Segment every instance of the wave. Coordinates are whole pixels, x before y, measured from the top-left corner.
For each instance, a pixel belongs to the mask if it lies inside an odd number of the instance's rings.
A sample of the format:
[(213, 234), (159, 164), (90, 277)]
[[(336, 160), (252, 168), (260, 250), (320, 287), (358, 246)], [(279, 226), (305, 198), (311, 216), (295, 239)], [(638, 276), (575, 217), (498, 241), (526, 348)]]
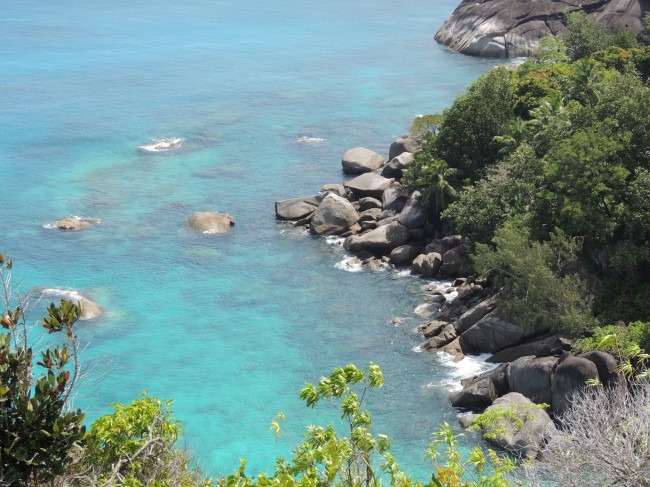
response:
[(363, 270), (363, 264), (358, 258), (349, 256), (336, 263), (334, 267), (349, 272), (359, 272)]
[(320, 143), (324, 142), (326, 139), (315, 137), (302, 136), (295, 139), (295, 142), (302, 144), (305, 144)]
[(451, 390), (456, 391), (462, 389), (461, 379), (474, 376), (486, 371), (493, 369), (499, 365), (485, 362), (492, 355), (488, 353), (477, 355), (467, 355), (460, 361), (454, 363), (454, 357), (444, 352), (439, 351), (437, 354), (439, 360), (442, 365), (451, 369), (450, 374), (450, 378), (442, 382), (444, 384), (450, 387)]
[(148, 153), (155, 153), (168, 152), (180, 149), (184, 140), (185, 139), (179, 138), (162, 138), (160, 139), (152, 139), (152, 143), (146, 144), (139, 146), (139, 150)]

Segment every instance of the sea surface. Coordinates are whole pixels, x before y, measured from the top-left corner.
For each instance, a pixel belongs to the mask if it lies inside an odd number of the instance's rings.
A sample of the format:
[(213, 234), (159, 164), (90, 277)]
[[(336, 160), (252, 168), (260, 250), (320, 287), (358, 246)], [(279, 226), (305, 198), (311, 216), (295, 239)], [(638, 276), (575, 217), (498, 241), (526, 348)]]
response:
[[(315, 381), (338, 365), (378, 363), (385, 373), (386, 386), (368, 397), (376, 431), (391, 435), (398, 463), (420, 478), (428, 474), (423, 450), (440, 420), (455, 423), (457, 413), (448, 404), (448, 392), (473, 363), (452, 366), (438, 356), (412, 350), (421, 341), (413, 329), (423, 321), (412, 313), (421, 300), (423, 281), (391, 270), (348, 272), (339, 265), (346, 255), (338, 247), (274, 219), (274, 200), (316, 194), (323, 183), (343, 182), (340, 160), (346, 149), (362, 145), (386, 155), (393, 138), (406, 132), (414, 115), (439, 112), (494, 62), (455, 54), (436, 44), (432, 37), (458, 0), (360, 1), (160, 0), (4, 0), (0, 24), (0, 248), (14, 259), (14, 282), (24, 291), (37, 287), (79, 290), (105, 309), (100, 319), (78, 323), (77, 333), (88, 346), (83, 355), (103, 380), (85, 384), (74, 403), (88, 412), (89, 421), (110, 411), (111, 402), (130, 402), (143, 391), (170, 400), (186, 431), (185, 441), (207, 472), (231, 473), (246, 456), (250, 473), (272, 470), (276, 456), (288, 456), (291, 446), (274, 440), (268, 425), (279, 410), (287, 414), (287, 427), (298, 436), (307, 424), (338, 420), (326, 403), (311, 412), (296, 397), (305, 380)], [(230, 236), (206, 235), (189, 230), (186, 219), (194, 211), (226, 211), (238, 220)], [(70, 215), (101, 218), (102, 222), (78, 233), (48, 228), (48, 222)], [(181, 148), (164, 152), (141, 149), (163, 138), (182, 138)]]

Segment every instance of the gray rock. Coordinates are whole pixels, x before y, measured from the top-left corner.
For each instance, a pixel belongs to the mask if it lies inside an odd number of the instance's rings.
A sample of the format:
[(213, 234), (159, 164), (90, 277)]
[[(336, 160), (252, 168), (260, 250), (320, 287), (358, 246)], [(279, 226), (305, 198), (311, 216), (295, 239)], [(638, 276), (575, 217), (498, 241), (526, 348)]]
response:
[(395, 185), (392, 185), (383, 192), (382, 197), (382, 208), (387, 211), (392, 211), (396, 214), (400, 214), (406, 204), (408, 198), (406, 194), (404, 194), (401, 188)]
[(394, 263), (399, 265), (404, 264), (411, 263), (413, 259), (419, 255), (423, 247), (412, 245), (408, 245), (403, 245), (396, 248), (391, 251), (390, 258)]
[(385, 190), (389, 188), (394, 181), (393, 179), (385, 178), (373, 172), (368, 172), (344, 183), (345, 187), (351, 190), (359, 197), (371, 197), (380, 199)]
[(474, 420), (480, 415), (476, 414), (464, 414), (459, 416), (458, 417), (459, 425), (464, 429), (468, 429), (471, 425)]
[(622, 374), (618, 372), (618, 365), (616, 360), (613, 356), (606, 352), (597, 350), (588, 352), (578, 355), (578, 357), (587, 359), (594, 363), (596, 366), (601, 383), (605, 386), (614, 386), (625, 380), (625, 378)]
[[(494, 363), (511, 362), (521, 357), (528, 356), (543, 356), (558, 355), (562, 353), (566, 350), (563, 338), (558, 334), (506, 348), (492, 355), (487, 361)], [(550, 353), (539, 353), (543, 350), (546, 350)]]
[(414, 229), (422, 226), (428, 222), (430, 215), (426, 207), (420, 203), (420, 193), (415, 191), (408, 199), (404, 207), (400, 213), (398, 221), (408, 229)]
[(449, 323), (442, 321), (433, 321), (428, 323), (427, 323), (420, 328), (420, 331), (426, 339), (431, 338), (438, 335)]
[(358, 147), (349, 150), (345, 153), (342, 159), (342, 164), (343, 172), (347, 174), (361, 174), (374, 171), (380, 168), (383, 164), (385, 160), (384, 157), (371, 150), (362, 147)]
[(444, 253), (463, 244), (464, 240), (461, 235), (450, 235), (452, 236), (447, 236), (440, 239), (440, 244), (442, 247), (441, 253)]
[(569, 408), (571, 399), (574, 394), (584, 389), (588, 380), (599, 378), (598, 370), (594, 362), (585, 358), (569, 356), (559, 363), (553, 377), (553, 397), (552, 406), (555, 414), (560, 415)]
[(413, 162), (414, 158), (413, 154), (409, 152), (404, 152), (390, 161), (390, 162), (383, 167), (381, 174), (385, 177), (394, 178), (398, 180), (402, 178), (405, 169)]
[(510, 391), (521, 393), (535, 403), (545, 403), (550, 405), (553, 399), (552, 384), (553, 373), (559, 359), (553, 357), (542, 357), (526, 356), (518, 359), (511, 363), (508, 369), (508, 386)]
[(333, 193), (328, 193), (313, 214), (310, 224), (310, 231), (315, 234), (320, 235), (339, 235), (343, 233), (358, 221), (359, 215), (350, 202), (343, 198)]
[(231, 228), (235, 223), (235, 218), (226, 213), (210, 212), (194, 212), (189, 218), (188, 223), (191, 228), (206, 233), (210, 233), (221, 234), (230, 232)]
[(413, 136), (409, 135), (404, 135), (397, 138), (391, 145), (389, 149), (389, 155), (388, 159), (391, 161), (398, 156), (406, 152), (415, 153), (421, 151), (421, 145), (417, 139)]
[(497, 294), (488, 298), (476, 305), (466, 312), (462, 314), (458, 320), (454, 323), (459, 334), (463, 333), (477, 323), (482, 318), (494, 309), (501, 295)]
[(348, 237), (344, 243), (344, 248), (354, 252), (359, 252), (365, 250), (372, 252), (385, 253), (389, 253), (395, 248), (406, 243), (408, 239), (408, 230), (403, 226), (397, 222), (393, 222), (386, 225), (379, 227), (364, 234)]
[(424, 276), (428, 277), (432, 277), (436, 275), (441, 265), (442, 261), (440, 254), (433, 252), (432, 253), (419, 255), (413, 261), (413, 269), (418, 272)]
[(538, 454), (547, 437), (556, 430), (555, 425), (547, 413), (521, 394), (515, 392), (511, 392), (493, 401), (492, 405), (487, 408), (486, 412), (491, 412), (509, 410), (514, 410), (516, 419), (500, 414), (500, 420), (482, 430), (483, 434), (488, 434), (488, 441), (521, 458), (535, 458)]
[(363, 211), (370, 209), (382, 209), (382, 202), (375, 198), (369, 197), (365, 197), (360, 199), (359, 198), (360, 210)]
[(457, 338), (456, 332), (454, 327), (450, 323), (442, 328), (439, 334), (427, 340), (427, 341), (420, 345), (420, 348), (423, 350), (440, 349), (451, 342)]
[(521, 327), (505, 321), (498, 316), (494, 310), (479, 320), (478, 322), (463, 333), (460, 337), (461, 344), (464, 350), (471, 352), (482, 353), (494, 353), (502, 349), (517, 344), (527, 335)]
[(373, 220), (371, 221), (377, 221), (381, 214), (381, 210), (377, 208), (372, 208), (361, 212), (359, 218), (360, 222)]
[(339, 195), (337, 196), (345, 197), (346, 193), (346, 190), (343, 184), (326, 184), (322, 186), (320, 191), (324, 193), (329, 192), (333, 193)]
[(325, 195), (318, 195), (313, 197), (295, 198), (275, 202), (275, 207), (276, 217), (281, 220), (299, 220), (306, 217), (315, 211), (322, 201)]
[(461, 381), (465, 386), (469, 386), (474, 382), (479, 380), (488, 379), (492, 381), (499, 396), (506, 394), (510, 391), (508, 383), (508, 372), (509, 364), (501, 364), (490, 370), (484, 372), (476, 376), (466, 378)]
[(459, 246), (446, 251), (442, 256), (442, 265), (440, 269), (443, 274), (448, 275), (456, 275), (460, 271), (462, 262), (462, 257), (465, 251), (464, 246)]
[(474, 409), (479, 409), (489, 406), (498, 396), (494, 383), (489, 379), (480, 379), (471, 383), (468, 387), (454, 393), (450, 397), (451, 406)]
[(537, 53), (540, 39), (550, 34), (556, 34), (565, 29), (563, 11), (583, 9), (593, 18), (605, 23), (612, 32), (622, 27), (627, 27), (639, 34), (643, 29), (641, 18), (647, 7), (646, 3), (640, 0), (562, 0), (558, 1), (546, 0), (512, 2), (511, 0), (486, 0), (479, 2), (472, 0), (463, 0), (437, 33), (434, 39), (456, 51), (472, 55), (495, 57), (510, 57), (531, 56)]

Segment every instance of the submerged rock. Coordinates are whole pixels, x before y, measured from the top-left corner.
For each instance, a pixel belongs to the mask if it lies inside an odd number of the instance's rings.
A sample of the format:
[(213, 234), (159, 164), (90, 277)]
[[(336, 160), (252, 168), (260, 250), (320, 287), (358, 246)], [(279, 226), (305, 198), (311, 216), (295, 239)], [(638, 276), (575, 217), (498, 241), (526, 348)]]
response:
[(188, 223), (190, 227), (205, 233), (211, 233), (220, 234), (230, 232), (231, 228), (235, 223), (235, 218), (226, 213), (210, 212), (194, 212), (189, 218)]
[(61, 299), (70, 301), (76, 305), (81, 307), (82, 313), (79, 319), (83, 321), (98, 319), (103, 313), (102, 308), (96, 303), (78, 291), (73, 289), (49, 288), (36, 288), (34, 293), (44, 297)]
[(87, 228), (92, 225), (101, 223), (101, 219), (97, 218), (88, 217), (70, 216), (54, 222), (50, 224), (46, 225), (46, 228), (56, 228), (64, 230), (79, 230)]

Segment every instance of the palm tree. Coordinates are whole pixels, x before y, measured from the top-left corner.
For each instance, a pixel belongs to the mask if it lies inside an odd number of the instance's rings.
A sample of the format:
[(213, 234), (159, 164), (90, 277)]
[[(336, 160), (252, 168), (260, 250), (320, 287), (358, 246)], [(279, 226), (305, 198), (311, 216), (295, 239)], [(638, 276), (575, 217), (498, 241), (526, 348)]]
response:
[(422, 192), (424, 200), (433, 203), (435, 219), (439, 218), (440, 215), (457, 195), (458, 191), (454, 185), (458, 185), (458, 180), (460, 172), (458, 169), (449, 167), (446, 162), (438, 159), (435, 159), (428, 164), (425, 170), (427, 182), (426, 187)]

